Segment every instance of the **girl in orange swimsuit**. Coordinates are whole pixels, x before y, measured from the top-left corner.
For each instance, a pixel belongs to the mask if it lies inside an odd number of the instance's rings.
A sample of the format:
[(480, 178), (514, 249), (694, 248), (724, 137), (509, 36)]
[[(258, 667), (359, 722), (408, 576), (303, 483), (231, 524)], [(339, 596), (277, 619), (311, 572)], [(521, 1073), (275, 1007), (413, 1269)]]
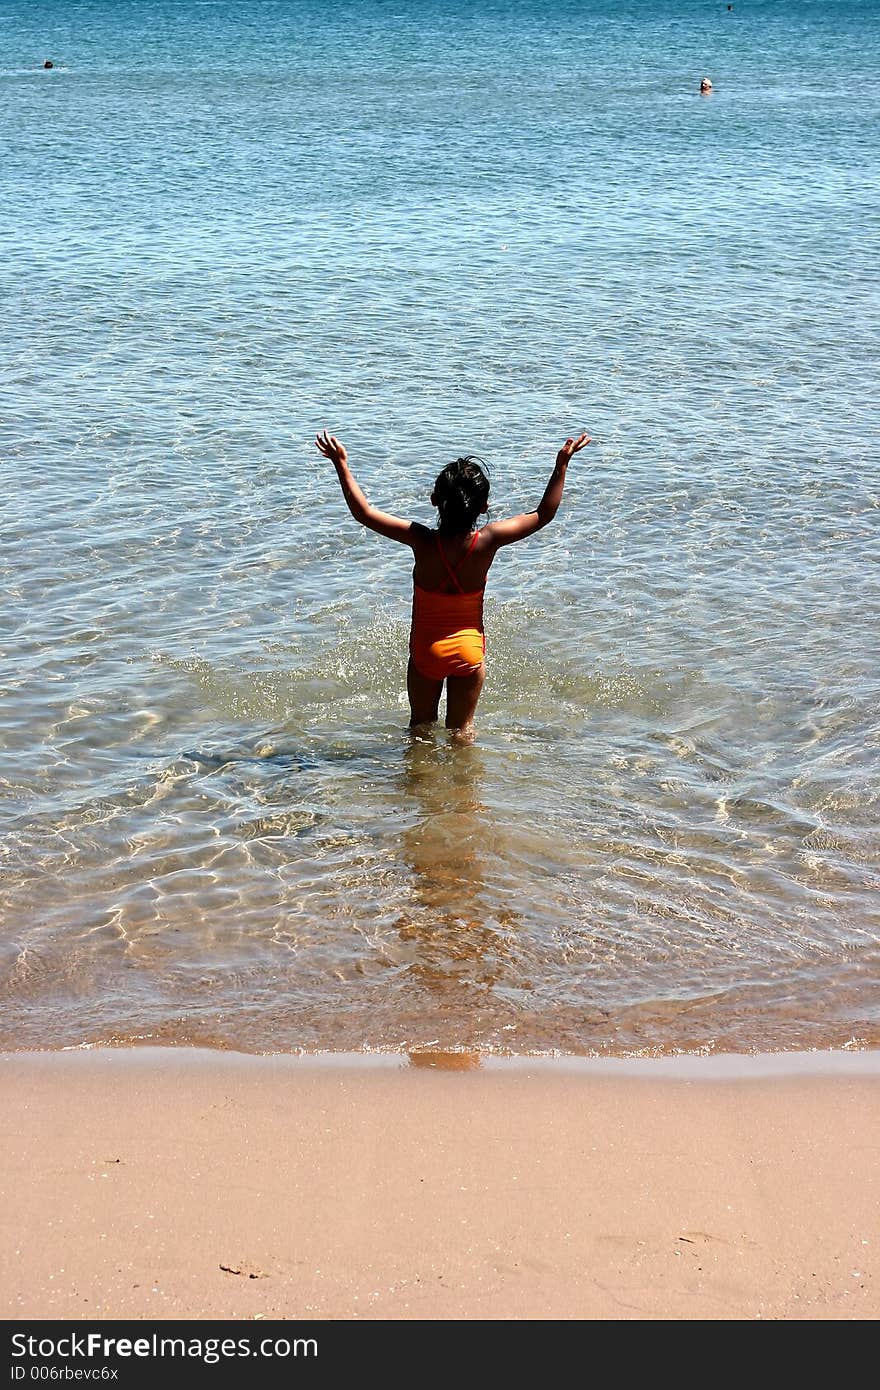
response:
[(444, 681), (447, 695), (446, 726), (465, 742), (473, 739), (473, 719), (485, 675), (484, 653), (483, 600), (486, 577), (498, 549), (536, 533), (553, 519), (561, 502), (570, 457), (590, 443), (588, 434), (566, 440), (556, 457), (554, 467), (537, 510), (475, 529), (478, 518), (488, 510), (489, 481), (476, 458), (458, 458), (439, 473), (430, 500), (439, 513), (437, 530), (380, 511), (369, 504), (350, 471), (344, 446), (326, 431), (315, 438), (318, 450), (334, 464), (346, 503), (356, 521), (388, 538), (409, 545), (414, 553), (414, 593), (407, 686), (411, 710), (411, 727), (436, 721)]

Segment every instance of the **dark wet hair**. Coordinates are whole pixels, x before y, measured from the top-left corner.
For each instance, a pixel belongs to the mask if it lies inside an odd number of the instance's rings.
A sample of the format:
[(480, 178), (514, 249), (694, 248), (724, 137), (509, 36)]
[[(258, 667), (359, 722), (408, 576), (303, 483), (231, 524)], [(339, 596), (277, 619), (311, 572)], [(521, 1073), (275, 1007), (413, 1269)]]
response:
[(471, 531), (480, 513), (486, 509), (490, 484), (481, 461), (472, 455), (456, 459), (446, 466), (438, 476), (434, 488), (434, 496), (439, 512), (438, 530), (445, 535), (463, 535)]

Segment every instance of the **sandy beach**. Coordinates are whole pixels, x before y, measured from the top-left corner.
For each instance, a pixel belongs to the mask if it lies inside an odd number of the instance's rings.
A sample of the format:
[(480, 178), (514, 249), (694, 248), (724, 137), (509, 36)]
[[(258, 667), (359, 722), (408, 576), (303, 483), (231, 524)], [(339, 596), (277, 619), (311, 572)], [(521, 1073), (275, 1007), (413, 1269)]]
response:
[(0, 1254), (0, 1315), (7, 1319), (190, 1318), (452, 1319), (639, 1318), (875, 1318), (880, 1312), (880, 1066), (874, 1052), (631, 1062), (524, 1060), (451, 1068), (442, 1058), (258, 1057), (192, 1050), (143, 1048), (2, 1056), (0, 1189), (5, 1213)]

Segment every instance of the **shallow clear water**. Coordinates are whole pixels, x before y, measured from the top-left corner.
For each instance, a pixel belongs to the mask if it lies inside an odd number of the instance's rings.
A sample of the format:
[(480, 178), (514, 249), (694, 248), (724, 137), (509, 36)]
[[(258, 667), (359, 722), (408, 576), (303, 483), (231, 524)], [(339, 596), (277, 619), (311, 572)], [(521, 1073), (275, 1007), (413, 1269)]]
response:
[[(110, 1038), (205, 1041), (257, 1050), (418, 1046), (617, 1051), (675, 1047), (786, 1048), (880, 1040), (880, 918), (877, 389), (880, 18), (874, 3), (707, 2), (403, 4), (193, 3), (14, 3), (0, 14), (4, 147), (0, 168), (0, 278), (5, 328), (0, 380), (0, 653), (0, 1046), (56, 1046)], [(346, 440), (357, 476), (378, 505), (427, 521), (434, 473), (460, 451), (489, 459), (495, 516), (536, 504), (562, 437), (585, 426), (596, 440), (572, 465), (563, 511), (548, 532), (498, 557), (486, 601), (489, 669), (474, 748), (405, 736), (410, 553), (356, 528), (311, 437), (325, 424)], [(716, 94), (694, 94), (708, 72)]]

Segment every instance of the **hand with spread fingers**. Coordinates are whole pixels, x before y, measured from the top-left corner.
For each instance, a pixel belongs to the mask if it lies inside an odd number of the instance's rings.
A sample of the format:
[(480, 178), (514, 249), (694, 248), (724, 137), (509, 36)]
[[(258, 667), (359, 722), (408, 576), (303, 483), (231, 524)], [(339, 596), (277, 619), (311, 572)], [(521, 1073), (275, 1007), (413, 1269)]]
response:
[(341, 442), (325, 430), (322, 434), (317, 435), (315, 441), (317, 447), (321, 453), (337, 466), (344, 466), (347, 462), (347, 452)]
[(558, 453), (556, 459), (557, 466), (565, 466), (570, 460), (573, 454), (578, 452), (591, 442), (590, 436), (584, 431), (577, 439), (572, 438), (568, 438)]

